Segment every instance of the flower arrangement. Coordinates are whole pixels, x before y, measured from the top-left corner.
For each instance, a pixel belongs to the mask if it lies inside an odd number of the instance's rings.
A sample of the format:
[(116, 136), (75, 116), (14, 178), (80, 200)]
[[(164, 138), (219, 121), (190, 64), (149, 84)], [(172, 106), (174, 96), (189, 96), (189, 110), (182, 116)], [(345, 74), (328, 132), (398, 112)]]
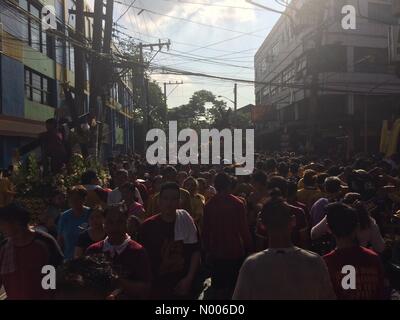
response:
[(89, 169), (95, 170), (98, 174), (99, 178), (105, 186), (109, 179), (108, 173), (100, 164), (97, 159), (91, 158), (84, 159), (79, 153), (74, 153), (65, 169), (56, 175), (44, 175), (41, 167), (35, 155), (31, 153), (28, 157), (25, 164), (19, 163), (15, 166), (15, 170), (12, 179), (17, 195), (16, 200), (26, 207), (31, 212), (33, 216), (37, 216), (47, 208), (49, 197), (53, 190), (58, 189), (66, 191), (72, 187), (81, 184), (81, 177), (84, 172)]

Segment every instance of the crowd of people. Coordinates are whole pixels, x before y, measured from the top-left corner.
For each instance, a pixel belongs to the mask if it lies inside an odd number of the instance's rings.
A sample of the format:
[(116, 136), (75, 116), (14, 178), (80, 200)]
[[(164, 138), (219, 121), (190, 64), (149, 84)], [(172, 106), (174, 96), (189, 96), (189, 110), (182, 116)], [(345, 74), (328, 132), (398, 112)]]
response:
[[(8, 299), (196, 299), (200, 296), (210, 299), (390, 299), (394, 290), (399, 288), (398, 273), (399, 251), (395, 241), (400, 205), (400, 162), (398, 157), (369, 156), (347, 161), (302, 156), (290, 153), (256, 155), (256, 167), (251, 175), (235, 176), (234, 165), (149, 165), (140, 156), (112, 158), (108, 161), (109, 181), (100, 181), (97, 171), (88, 170), (81, 176), (81, 183), (64, 192), (56, 188), (47, 196), (48, 209), (39, 215), (38, 223), (31, 225), (31, 213), (16, 201), (11, 201), (13, 194), (6, 182), (7, 178), (2, 178), (0, 194), (0, 232), (4, 239), (0, 244), (0, 287), (4, 287)], [(47, 264), (57, 269), (57, 290), (47, 290), (42, 287), (42, 268)], [(205, 279), (211, 279), (211, 286), (204, 288)]]

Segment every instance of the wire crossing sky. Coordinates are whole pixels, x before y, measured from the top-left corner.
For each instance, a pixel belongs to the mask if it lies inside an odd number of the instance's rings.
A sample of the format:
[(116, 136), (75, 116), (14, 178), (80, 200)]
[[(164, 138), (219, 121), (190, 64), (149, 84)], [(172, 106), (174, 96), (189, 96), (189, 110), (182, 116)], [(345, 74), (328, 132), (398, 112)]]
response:
[[(218, 76), (254, 80), (254, 55), (279, 17), (279, 14), (266, 11), (248, 4), (245, 0), (136, 0), (133, 5), (131, 0), (115, 0), (114, 21), (119, 20), (116, 29), (142, 42), (153, 43), (161, 40), (171, 39), (171, 50), (159, 52), (152, 62), (158, 65), (187, 70), (196, 73), (204, 73)], [(169, 108), (176, 107), (186, 103), (195, 91), (203, 89), (210, 90), (216, 95), (223, 95), (233, 99), (233, 82), (215, 79), (204, 79), (187, 75), (173, 75), (155, 74), (151, 77), (160, 83), (171, 81), (184, 81), (181, 85), (172, 92), (167, 92)], [(238, 83), (238, 108), (254, 102), (254, 86)], [(273, 0), (260, 0), (260, 2), (278, 10), (283, 10), (284, 6)], [(233, 107), (231, 102), (227, 101), (228, 107)]]

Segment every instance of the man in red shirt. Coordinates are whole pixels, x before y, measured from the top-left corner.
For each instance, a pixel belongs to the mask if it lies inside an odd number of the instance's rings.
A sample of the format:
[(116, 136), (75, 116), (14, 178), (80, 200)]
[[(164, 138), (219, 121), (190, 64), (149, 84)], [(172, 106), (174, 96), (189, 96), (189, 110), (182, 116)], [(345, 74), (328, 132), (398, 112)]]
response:
[(107, 236), (105, 240), (96, 243), (90, 246), (87, 250), (87, 255), (96, 254), (105, 254), (112, 262), (113, 267), (118, 273), (118, 285), (122, 290), (119, 299), (143, 299), (147, 298), (151, 284), (151, 277), (150, 264), (145, 249), (138, 243), (131, 239), (127, 234), (127, 226), (128, 212), (121, 206), (115, 206), (106, 209), (105, 214), (104, 230)]
[(323, 257), (328, 267), (332, 282), (336, 295), (339, 300), (379, 300), (384, 298), (384, 273), (382, 263), (378, 255), (372, 251), (358, 245), (356, 238), (356, 231), (358, 223), (358, 219), (357, 212), (353, 209), (346, 205), (341, 203), (332, 203), (327, 206), (327, 219), (328, 225), (336, 240), (336, 249)]
[(143, 244), (149, 254), (153, 273), (153, 278), (152, 299), (189, 299), (194, 298), (192, 293), (194, 282), (200, 262), (200, 249), (197, 229), (193, 220), (187, 211), (180, 209), (180, 196), (181, 192), (178, 184), (174, 182), (169, 182), (162, 185), (159, 195), (159, 205), (161, 213), (153, 216), (146, 220), (141, 226), (139, 232), (139, 242)]
[(6, 207), (0, 209), (0, 231), (6, 238), (0, 245), (0, 288), (3, 284), (9, 300), (47, 300), (53, 298), (55, 290), (43, 288), (42, 281), (46, 274), (42, 272), (44, 266), (51, 266), (56, 269), (63, 261), (63, 256), (54, 238), (47, 234), (29, 229), (28, 225), (30, 218), (30, 214), (24, 209), (14, 204), (11, 204)]
[(231, 188), (231, 178), (225, 173), (220, 173), (216, 175), (214, 183), (217, 193), (214, 197), (209, 200), (205, 206), (204, 213), (203, 241), (204, 249), (212, 265), (212, 285), (215, 290), (219, 298), (231, 298), (233, 293), (239, 270), (245, 258), (252, 252), (253, 246), (247, 222), (247, 215), (244, 203), (229, 192)]
[[(292, 241), (294, 245), (304, 249), (307, 249), (309, 245), (309, 231), (307, 227), (306, 218), (305, 214), (303, 209), (296, 206), (289, 204), (286, 200), (285, 204), (290, 210), (293, 216), (295, 216), (295, 225), (292, 231)], [(288, 189), (288, 183), (286, 179), (280, 176), (270, 176), (268, 183), (268, 189), (271, 191), (278, 188), (282, 195), (285, 200), (287, 199)], [(269, 247), (268, 246), (267, 232), (264, 226), (259, 224), (258, 230), (258, 234), (265, 237), (265, 248)]]

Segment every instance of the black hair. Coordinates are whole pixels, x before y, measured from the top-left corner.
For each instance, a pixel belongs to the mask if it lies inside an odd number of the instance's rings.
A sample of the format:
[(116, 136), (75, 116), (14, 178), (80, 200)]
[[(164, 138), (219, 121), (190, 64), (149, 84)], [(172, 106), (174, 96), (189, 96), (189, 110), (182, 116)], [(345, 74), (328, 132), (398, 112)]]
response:
[(327, 174), (330, 176), (339, 176), (342, 172), (343, 171), (339, 168), (341, 167), (336, 166), (332, 166), (327, 170)]
[(294, 174), (298, 173), (299, 169), (299, 164), (296, 162), (292, 162), (289, 167), (289, 171), (293, 174)]
[(125, 215), (127, 219), (128, 215), (128, 210), (127, 206), (123, 203), (118, 203), (116, 204), (107, 206), (104, 210), (103, 212), (103, 216), (106, 217), (107, 217), (108, 214), (114, 211), (117, 211)]
[(323, 186), (325, 182), (325, 180), (330, 176), (326, 173), (321, 173), (317, 174), (316, 178), (316, 182), (318, 186)]
[(237, 177), (232, 176), (231, 179), (231, 190), (233, 190), (237, 187), (239, 182)]
[(215, 177), (214, 182), (214, 186), (218, 193), (219, 192), (220, 192), (228, 190), (231, 186), (232, 180), (230, 176), (228, 174), (224, 173), (218, 173)]
[(292, 197), (296, 195), (298, 190), (298, 184), (293, 181), (288, 181), (287, 188), (287, 195), (288, 197)]
[(341, 189), (341, 182), (339, 178), (335, 177), (327, 177), (325, 180), (324, 184), (324, 188), (327, 193), (336, 193), (340, 191)]
[(55, 118), (49, 118), (51, 119), (47, 119), (45, 122), (46, 125), (49, 125), (56, 126), (57, 123)]
[(278, 165), (278, 171), (280, 175), (285, 177), (286, 176), (287, 176), (289, 172), (289, 168), (287, 163), (285, 162), (280, 162)]
[(14, 202), (2, 208), (0, 208), (0, 220), (3, 221), (7, 222), (16, 223), (21, 226), (23, 227), (27, 227), (30, 221), (30, 212), (27, 210), (20, 204)]
[(68, 190), (68, 195), (77, 194), (81, 199), (85, 199), (85, 198), (87, 195), (87, 191), (85, 187), (81, 185), (77, 185), (79, 186), (75, 186)]
[(279, 189), (283, 196), (286, 197), (288, 192), (288, 183), (286, 179), (284, 177), (280, 176), (271, 176), (268, 182), (268, 189)]
[(306, 186), (312, 187), (310, 186), (315, 186), (316, 178), (316, 172), (314, 170), (308, 169), (306, 170), (305, 170), (303, 179), (304, 185), (304, 186), (308, 187)]
[(134, 195), (134, 201), (138, 202), (138, 199), (136, 195), (136, 188), (134, 184), (135, 183), (127, 182), (121, 186), (120, 189), (125, 189), (127, 190)]
[(269, 229), (281, 229), (287, 227), (290, 220), (293, 215), (291, 211), (289, 206), (287, 205), (282, 197), (282, 192), (278, 188), (274, 188), (270, 193), (270, 200), (268, 200), (262, 209), (260, 216), (261, 222)]
[(370, 227), (371, 225), (371, 220), (368, 211), (364, 205), (359, 201), (357, 201), (351, 206), (356, 210), (358, 217), (358, 222), (361, 230), (364, 230)]
[(346, 237), (350, 235), (356, 228), (358, 224), (358, 216), (356, 210), (355, 210), (347, 205), (339, 202), (329, 204), (326, 208), (327, 212), (327, 219), (328, 225), (333, 234), (338, 237)]
[(259, 161), (257, 162), (255, 167), (257, 168), (255, 169), (262, 170), (264, 169), (264, 163), (261, 161)]
[(102, 254), (84, 256), (77, 259), (68, 261), (57, 269), (57, 290), (60, 290), (64, 292), (68, 292), (77, 293), (83, 289), (90, 289), (95, 290), (105, 295), (111, 293), (115, 288), (116, 273), (114, 271), (111, 262)]
[(252, 180), (257, 183), (263, 186), (266, 186), (267, 184), (267, 176), (264, 171), (256, 170), (252, 175)]
[(176, 175), (177, 173), (177, 169), (175, 167), (171, 166), (166, 166), (163, 171), (163, 176), (170, 175)]
[(268, 159), (265, 164), (265, 170), (267, 171), (271, 171), (276, 169), (277, 165), (276, 161), (274, 160), (276, 159)]
[(93, 170), (88, 170), (84, 172), (81, 177), (81, 184), (83, 185), (87, 185), (91, 184), (91, 181), (97, 178), (97, 173)]
[(180, 189), (179, 185), (175, 182), (167, 182), (163, 184), (162, 183), (159, 195), (161, 197), (164, 191), (165, 192), (167, 190), (173, 190), (177, 191), (177, 192), (180, 197)]

